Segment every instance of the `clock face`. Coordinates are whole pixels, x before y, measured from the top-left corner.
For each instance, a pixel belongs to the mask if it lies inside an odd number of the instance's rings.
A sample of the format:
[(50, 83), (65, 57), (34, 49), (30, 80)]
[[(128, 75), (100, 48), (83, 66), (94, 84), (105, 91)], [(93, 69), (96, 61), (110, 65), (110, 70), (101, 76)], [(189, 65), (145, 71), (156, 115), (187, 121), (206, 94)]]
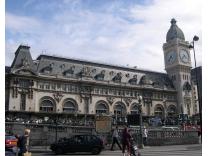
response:
[(175, 62), (176, 58), (176, 53), (173, 51), (171, 51), (167, 53), (166, 58), (166, 62), (169, 64), (171, 64)]
[(184, 63), (188, 63), (189, 61), (189, 55), (187, 51), (185, 50), (180, 50), (180, 55), (179, 53), (181, 61)]

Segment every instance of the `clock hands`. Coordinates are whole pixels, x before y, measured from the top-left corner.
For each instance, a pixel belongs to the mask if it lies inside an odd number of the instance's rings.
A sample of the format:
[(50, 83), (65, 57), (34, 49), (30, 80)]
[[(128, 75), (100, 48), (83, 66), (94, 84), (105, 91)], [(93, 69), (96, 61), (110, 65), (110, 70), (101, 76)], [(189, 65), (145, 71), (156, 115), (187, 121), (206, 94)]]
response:
[(168, 59), (168, 62), (170, 62), (173, 58), (172, 54)]
[(186, 62), (188, 62), (188, 58), (184, 53), (181, 59)]
[(173, 51), (169, 51), (171, 52), (168, 52), (166, 56), (166, 60), (168, 64), (172, 64), (175, 60), (176, 58), (176, 53)]

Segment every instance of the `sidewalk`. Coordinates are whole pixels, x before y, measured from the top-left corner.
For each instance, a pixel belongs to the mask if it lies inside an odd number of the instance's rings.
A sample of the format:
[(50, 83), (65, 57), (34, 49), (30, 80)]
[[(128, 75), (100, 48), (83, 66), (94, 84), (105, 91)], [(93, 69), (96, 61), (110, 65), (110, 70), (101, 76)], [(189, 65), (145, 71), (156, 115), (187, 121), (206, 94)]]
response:
[(31, 146), (30, 148), (30, 152), (35, 153), (46, 153), (51, 152), (50, 147), (51, 146)]
[(201, 150), (202, 148), (202, 144), (190, 144), (188, 145), (176, 145), (160, 146), (145, 146), (144, 149), (140, 149), (141, 151), (145, 151), (149, 150), (153, 152), (156, 151), (154, 152), (160, 151), (164, 151), (168, 152), (169, 150), (169, 152), (174, 151), (177, 149), (178, 150), (182, 150), (180, 151), (187, 150), (185, 151), (189, 150), (193, 150), (193, 149), (197, 150)]
[[(193, 144), (189, 145), (177, 145), (161, 146), (146, 146), (142, 149), (140, 149), (141, 152), (150, 151), (155, 152), (164, 151), (168, 152), (169, 150), (169, 152), (174, 151), (177, 149), (178, 150), (185, 151), (193, 149), (197, 150), (201, 150), (202, 148), (202, 144)], [(50, 147), (51, 146), (32, 146), (30, 149), (31, 152), (34, 153), (46, 153), (51, 152)], [(105, 149), (103, 150), (110, 150), (107, 148)]]

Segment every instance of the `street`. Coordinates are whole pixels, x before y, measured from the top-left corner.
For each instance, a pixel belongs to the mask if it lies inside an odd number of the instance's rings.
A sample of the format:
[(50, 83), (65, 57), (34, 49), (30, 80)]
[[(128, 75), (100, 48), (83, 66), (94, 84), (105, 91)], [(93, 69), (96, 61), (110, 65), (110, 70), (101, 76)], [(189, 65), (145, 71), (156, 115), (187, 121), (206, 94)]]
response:
[[(182, 145), (164, 146), (150, 146), (152, 147), (147, 146), (143, 149), (140, 150), (142, 156), (201, 156), (202, 154), (202, 145), (200, 144), (195, 144), (193, 145)], [(100, 156), (122, 156), (122, 152), (119, 150), (113, 151), (105, 150), (101, 152)], [(35, 156), (50, 156), (55, 155), (55, 154), (51, 152), (43, 153), (34, 153), (33, 151), (32, 155)], [(78, 156), (85, 155), (91, 156), (92, 155), (88, 153), (84, 153), (70, 154), (70, 153), (66, 155), (74, 156)], [(61, 156), (63, 155), (59, 155), (57, 156)]]

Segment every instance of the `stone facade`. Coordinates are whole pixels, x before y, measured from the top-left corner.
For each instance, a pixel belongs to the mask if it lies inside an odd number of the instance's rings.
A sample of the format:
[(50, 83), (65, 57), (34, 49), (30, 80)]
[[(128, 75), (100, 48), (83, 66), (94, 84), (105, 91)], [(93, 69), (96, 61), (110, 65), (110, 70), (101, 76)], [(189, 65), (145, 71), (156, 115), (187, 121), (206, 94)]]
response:
[[(168, 39), (168, 42), (163, 45), (166, 69), (168, 74), (158, 72), (143, 70), (139, 69), (99, 63), (82, 60), (79, 60), (46, 55), (41, 55), (35, 60), (32, 59), (29, 46), (20, 45), (15, 53), (15, 57), (11, 66), (6, 68), (6, 111), (12, 111), (58, 113), (81, 114), (89, 115), (100, 114), (106, 114), (118, 117), (124, 117), (128, 114), (133, 114), (138, 113), (139, 96), (143, 97), (141, 102), (142, 106), (142, 112), (143, 116), (148, 118), (158, 116), (163, 119), (167, 117), (175, 116), (181, 113), (187, 113), (187, 107), (192, 110), (192, 102), (189, 90), (187, 96), (188, 96), (187, 101), (191, 103), (189, 106), (185, 106), (184, 98), (187, 88), (183, 89), (184, 83), (188, 82), (186, 87), (189, 89), (190, 77), (190, 61), (188, 64), (184, 64), (177, 61), (171, 65), (167, 63), (167, 53), (171, 50), (175, 49), (178, 55), (180, 47), (187, 47), (188, 43), (182, 41), (177, 37), (172, 40)], [(174, 74), (180, 76), (184, 75), (185, 72), (187, 76), (187, 80), (182, 80), (174, 81)], [(181, 107), (185, 110), (185, 111), (181, 111)], [(193, 114), (191, 110), (189, 116)]]
[(177, 104), (178, 112), (181, 114), (188, 114), (189, 116), (193, 114), (193, 107), (192, 94), (191, 89), (192, 91), (191, 84), (191, 61), (190, 48), (189, 50), (190, 43), (186, 41), (183, 33), (180, 29), (176, 24), (176, 20), (172, 18), (171, 22), (171, 26), (167, 34), (166, 41), (167, 42), (163, 44), (164, 57), (165, 63), (165, 68), (169, 76), (172, 80), (175, 87), (177, 91)]

